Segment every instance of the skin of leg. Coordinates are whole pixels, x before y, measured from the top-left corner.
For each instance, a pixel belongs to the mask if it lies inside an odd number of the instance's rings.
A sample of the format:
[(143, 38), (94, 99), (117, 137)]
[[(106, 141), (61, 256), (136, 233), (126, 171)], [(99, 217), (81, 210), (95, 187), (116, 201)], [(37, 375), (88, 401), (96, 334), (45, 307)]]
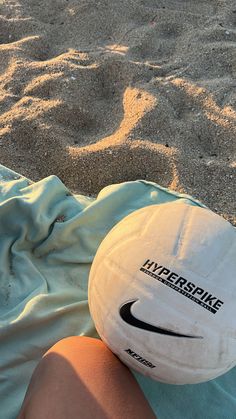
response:
[(107, 419), (152, 419), (156, 418), (133, 375), (129, 370), (107, 347), (103, 342), (97, 339), (86, 337), (69, 337), (58, 342), (45, 354), (34, 372), (23, 403), (18, 419)]

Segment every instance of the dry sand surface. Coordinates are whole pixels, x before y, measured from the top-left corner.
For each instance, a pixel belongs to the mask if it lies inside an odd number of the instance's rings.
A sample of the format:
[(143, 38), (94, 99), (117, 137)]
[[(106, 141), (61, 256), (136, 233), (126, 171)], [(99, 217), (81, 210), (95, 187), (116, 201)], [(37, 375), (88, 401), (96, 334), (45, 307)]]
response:
[(35, 181), (52, 174), (57, 175), (73, 192), (96, 195), (101, 188), (109, 184), (128, 180), (147, 179), (177, 191), (190, 193), (236, 225), (236, 0), (67, 0), (0, 0), (0, 162)]

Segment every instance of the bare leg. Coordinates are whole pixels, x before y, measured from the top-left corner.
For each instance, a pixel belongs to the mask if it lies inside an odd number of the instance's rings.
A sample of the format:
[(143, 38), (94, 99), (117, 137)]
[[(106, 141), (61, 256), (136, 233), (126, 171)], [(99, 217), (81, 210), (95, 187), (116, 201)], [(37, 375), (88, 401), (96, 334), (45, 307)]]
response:
[(131, 373), (107, 347), (101, 340), (85, 337), (70, 337), (62, 340), (53, 346), (44, 356), (35, 371), (33, 375), (18, 419), (106, 419), (152, 419), (156, 418), (136, 381)]

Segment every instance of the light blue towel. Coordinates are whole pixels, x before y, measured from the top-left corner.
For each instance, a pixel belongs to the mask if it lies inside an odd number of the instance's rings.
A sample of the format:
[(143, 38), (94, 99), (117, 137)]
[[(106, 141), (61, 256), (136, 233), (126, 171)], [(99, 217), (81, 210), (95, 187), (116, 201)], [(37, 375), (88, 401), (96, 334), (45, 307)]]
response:
[[(0, 275), (1, 280), (0, 301), (0, 419), (15, 419), (18, 413), (34, 368), (44, 352), (58, 340), (68, 335), (80, 335), (97, 336), (89, 313), (87, 301), (87, 286), (90, 267), (99, 244), (112, 227), (120, 220), (133, 211), (144, 206), (172, 201), (179, 199), (191, 200), (194, 205), (202, 205), (191, 197), (171, 192), (151, 182), (141, 181), (128, 182), (103, 188), (96, 199), (80, 195), (72, 195), (57, 177), (52, 176), (35, 183), (0, 165)], [(144, 392), (159, 419), (236, 419), (236, 372), (235, 368), (222, 377), (204, 384), (180, 386), (162, 384), (135, 373)]]

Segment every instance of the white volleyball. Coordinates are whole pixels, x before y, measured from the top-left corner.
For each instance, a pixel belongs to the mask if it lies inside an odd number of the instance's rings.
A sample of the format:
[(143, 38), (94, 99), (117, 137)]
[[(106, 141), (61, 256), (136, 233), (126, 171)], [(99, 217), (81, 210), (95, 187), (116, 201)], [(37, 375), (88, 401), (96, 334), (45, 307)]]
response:
[(228, 222), (208, 209), (192, 205), (183, 199), (170, 203), (147, 206), (130, 214), (121, 221), (110, 231), (101, 244), (94, 259), (89, 276), (89, 305), (91, 314), (100, 337), (127, 366), (161, 382), (176, 384), (198, 383), (210, 380), (226, 372), (236, 365), (236, 229)]

